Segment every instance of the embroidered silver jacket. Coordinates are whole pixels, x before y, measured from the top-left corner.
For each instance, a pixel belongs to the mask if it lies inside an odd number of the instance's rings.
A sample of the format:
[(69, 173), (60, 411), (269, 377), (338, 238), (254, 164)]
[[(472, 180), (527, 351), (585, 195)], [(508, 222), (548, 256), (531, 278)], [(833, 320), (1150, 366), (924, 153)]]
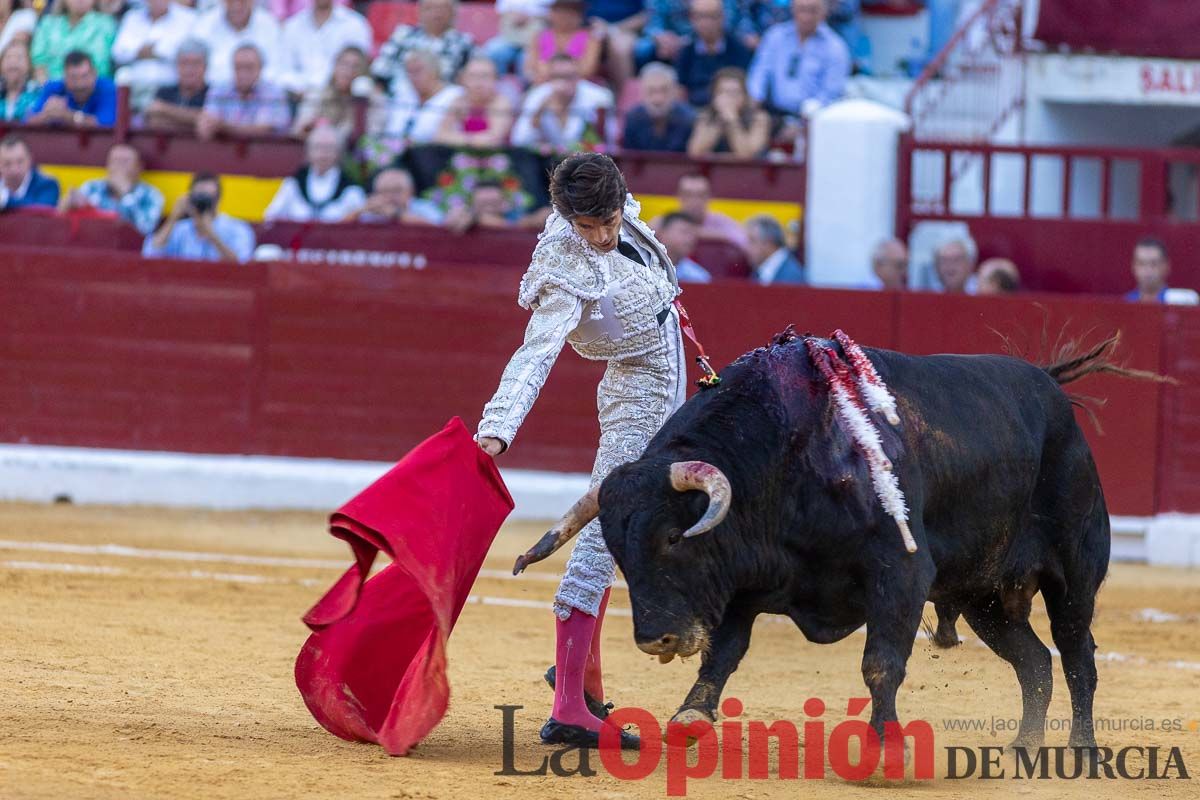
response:
[(504, 370), (497, 391), (485, 407), (477, 436), (493, 437), (510, 444), (534, 402), (565, 342), (585, 359), (618, 361), (644, 355), (660, 345), (657, 314), (669, 305), (680, 292), (673, 264), (649, 227), (639, 217), (640, 207), (630, 195), (626, 198), (623, 228), (652, 253), (652, 263), (645, 267), (614, 250), (603, 254), (587, 243), (566, 220), (552, 213), (533, 253), (531, 263), (520, 284), (518, 304), (533, 311), (522, 343)]

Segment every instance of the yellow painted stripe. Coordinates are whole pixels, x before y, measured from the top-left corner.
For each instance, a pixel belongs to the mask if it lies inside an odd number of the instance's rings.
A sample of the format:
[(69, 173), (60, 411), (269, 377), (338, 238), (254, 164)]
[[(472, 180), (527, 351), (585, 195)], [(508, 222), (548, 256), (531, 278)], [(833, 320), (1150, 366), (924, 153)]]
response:
[[(262, 178), (238, 175), (221, 175), (222, 190), (221, 211), (232, 216), (253, 222), (261, 221), (264, 211), (278, 189), (282, 179), (274, 178)], [(172, 171), (148, 171), (143, 174), (143, 179), (160, 190), (164, 194), (165, 208), (169, 210), (177, 198), (185, 194), (191, 179), (191, 173)], [(40, 165), (40, 169), (58, 179), (64, 191), (81, 186), (86, 181), (104, 177), (104, 168), (54, 165)]]
[[(775, 218), (784, 226), (803, 217), (801, 204), (784, 202), (713, 198), (710, 204), (711, 209), (741, 222), (755, 215), (765, 214)], [(665, 195), (638, 194), (637, 198), (642, 206), (642, 219), (649, 220), (678, 209), (680, 205), (674, 196)]]
[[(261, 221), (264, 211), (280, 185), (282, 179), (223, 174), (221, 210), (226, 214), (253, 222)], [(741, 222), (756, 214), (766, 214), (778, 219), (784, 226), (802, 218), (802, 207), (796, 203), (714, 198), (711, 204), (712, 209)], [(142, 178), (163, 192), (167, 210), (171, 208), (176, 199), (186, 193), (191, 174), (177, 171), (147, 171)], [(55, 165), (42, 165), (41, 169), (59, 180), (64, 191), (81, 186), (86, 181), (104, 177), (104, 168)], [(638, 199), (642, 205), (642, 218), (648, 220), (678, 209), (678, 201), (670, 195), (639, 194)]]

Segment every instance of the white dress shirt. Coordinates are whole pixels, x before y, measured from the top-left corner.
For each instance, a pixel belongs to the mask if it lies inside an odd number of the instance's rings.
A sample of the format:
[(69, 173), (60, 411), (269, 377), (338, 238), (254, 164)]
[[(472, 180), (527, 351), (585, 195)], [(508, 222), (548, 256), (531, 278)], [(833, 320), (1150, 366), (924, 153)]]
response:
[(385, 130), (389, 136), (402, 137), (415, 144), (429, 143), (434, 139), (439, 130), (445, 115), (457, 98), (464, 93), (465, 89), (457, 84), (448, 84), (422, 104), (413, 89), (406, 83), (401, 86), (397, 96), (391, 100)]
[[(366, 204), (366, 196), (362, 188), (355, 186), (346, 187), (341, 196), (317, 210), (302, 195), (295, 177), (289, 176), (283, 180), (279, 189), (264, 213), (264, 220), (276, 220), (337, 222)], [(335, 167), (320, 175), (310, 168), (306, 187), (309, 198), (317, 203), (326, 202), (333, 196), (341, 176), (339, 169)]]
[(776, 275), (783, 264), (787, 260), (789, 253), (787, 248), (780, 247), (764, 260), (755, 271), (756, 276), (759, 283), (765, 285), (773, 283)]
[(362, 49), (369, 59), (371, 50), (372, 36), (369, 24), (361, 14), (339, 5), (334, 5), (330, 17), (318, 28), (312, 8), (296, 13), (283, 26), (283, 61), (281, 84), (287, 89), (297, 93), (324, 88), (328, 83), (336, 57), (345, 47), (353, 45)]
[[(131, 83), (136, 86), (161, 86), (173, 84), (177, 78), (174, 60), (179, 46), (191, 33), (197, 18), (193, 10), (172, 1), (164, 15), (153, 21), (146, 9), (129, 10), (123, 17), (111, 50), (113, 60), (118, 66), (127, 68)], [(153, 58), (139, 58), (139, 52), (146, 45), (153, 45)]]
[(246, 27), (240, 31), (232, 28), (228, 23), (223, 8), (218, 7), (200, 16), (193, 31), (194, 35), (208, 46), (209, 52), (206, 76), (208, 84), (233, 84), (233, 54), (240, 45), (247, 42), (256, 45), (262, 53), (264, 60), (262, 78), (271, 83), (279, 84), (278, 75), (283, 62), (280, 52), (280, 28), (269, 12), (261, 8), (255, 8)]
[(606, 118), (603, 139), (608, 143), (616, 142), (617, 124), (613, 93), (607, 89), (580, 79), (568, 110), (568, 117), (565, 123), (560, 124), (556, 114), (543, 114), (540, 127), (536, 122), (537, 113), (554, 89), (550, 83), (541, 84), (528, 92), (511, 136), (512, 145), (519, 147), (533, 147), (540, 144), (561, 145), (574, 144), (579, 141), (588, 123), (595, 123), (599, 109), (606, 109)]

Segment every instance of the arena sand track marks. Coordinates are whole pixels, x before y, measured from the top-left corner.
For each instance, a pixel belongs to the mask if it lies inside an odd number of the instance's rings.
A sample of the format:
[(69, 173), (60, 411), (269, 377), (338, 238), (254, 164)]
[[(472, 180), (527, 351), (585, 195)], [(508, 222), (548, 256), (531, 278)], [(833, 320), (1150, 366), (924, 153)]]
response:
[[(307, 633), (297, 618), (338, 573), (333, 568), (206, 563), (0, 548), (0, 562), (35, 563), (39, 568), (0, 567), (0, 608), (5, 609), (0, 679), (0, 797), (6, 798), (387, 798), (644, 798), (665, 796), (665, 770), (638, 784), (598, 778), (500, 777), (501, 703), (518, 704), (516, 764), (527, 769), (547, 752), (535, 740), (551, 699), (541, 677), (553, 649), (552, 615), (537, 609), (468, 605), (451, 642), (452, 709), (443, 723), (408, 759), (390, 759), (377, 747), (346, 743), (320, 730), (301, 703), (291, 678), (292, 661)], [(1200, 634), (1189, 616), (1200, 610), (1200, 577), (1198, 573), (1120, 565), (1101, 591), (1095, 634), (1101, 650), (1130, 658), (1101, 662), (1096, 716), (1200, 719), (1200, 670), (1170, 666), (1172, 662), (1200, 663)], [(0, 505), (0, 539), (311, 559), (341, 559), (346, 548), (324, 534), (324, 518), (316, 514), (262, 514)], [(791, 626), (760, 622), (750, 653), (726, 691), (746, 703), (744, 718), (803, 721), (802, 701), (816, 695), (830, 703), (829, 727), (840, 721), (846, 697), (865, 695), (858, 668), (862, 637), (823, 647), (807, 644)], [(945, 732), (944, 719), (1013, 717), (1020, 706), (1016, 682), (1007, 665), (977, 645), (939, 652), (919, 640), (900, 699), (901, 718), (923, 717), (933, 723), (940, 745), (1003, 745), (1011, 734)], [(847, 797), (941, 798), (1026, 796), (1107, 798), (1196, 797), (1199, 777), (1187, 782), (936, 780), (933, 784), (861, 787), (836, 780), (793, 782), (706, 779), (689, 784), (690, 798)], [(666, 719), (692, 682), (697, 660), (663, 666), (633, 648), (629, 618), (613, 617), (605, 630), (609, 692), (619, 704), (643, 706)], [(1200, 773), (1200, 730), (1177, 733), (1120, 732), (1100, 736), (1102, 744), (1180, 746), (1193, 773)], [(552, 587), (547, 581), (482, 578), (473, 591), (484, 596), (549, 603)], [(542, 530), (540, 526), (514, 524), (501, 533), (486, 566), (501, 574)], [(1052, 719), (1070, 716), (1065, 687), (1056, 659)], [(1184, 617), (1181, 621), (1146, 623), (1141, 612), (1147, 608)], [(211, 579), (191, 572), (258, 577), (269, 582)], [(107, 568), (94, 575), (64, 570), (71, 564)], [(1039, 607), (1033, 623), (1044, 635), (1047, 622)], [(546, 574), (562, 566), (562, 555), (541, 567)], [(1050, 733), (1048, 744), (1065, 744), (1066, 733)], [(612, 605), (627, 609), (628, 598), (617, 592)]]

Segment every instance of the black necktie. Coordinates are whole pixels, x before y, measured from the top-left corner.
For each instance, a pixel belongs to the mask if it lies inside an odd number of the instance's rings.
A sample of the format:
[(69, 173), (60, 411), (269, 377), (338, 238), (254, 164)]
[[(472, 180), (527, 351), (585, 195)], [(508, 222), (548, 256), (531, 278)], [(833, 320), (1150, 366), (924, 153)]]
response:
[(644, 260), (637, 249), (631, 244), (623, 239), (620, 239), (617, 248), (620, 253), (631, 260), (646, 267)]

